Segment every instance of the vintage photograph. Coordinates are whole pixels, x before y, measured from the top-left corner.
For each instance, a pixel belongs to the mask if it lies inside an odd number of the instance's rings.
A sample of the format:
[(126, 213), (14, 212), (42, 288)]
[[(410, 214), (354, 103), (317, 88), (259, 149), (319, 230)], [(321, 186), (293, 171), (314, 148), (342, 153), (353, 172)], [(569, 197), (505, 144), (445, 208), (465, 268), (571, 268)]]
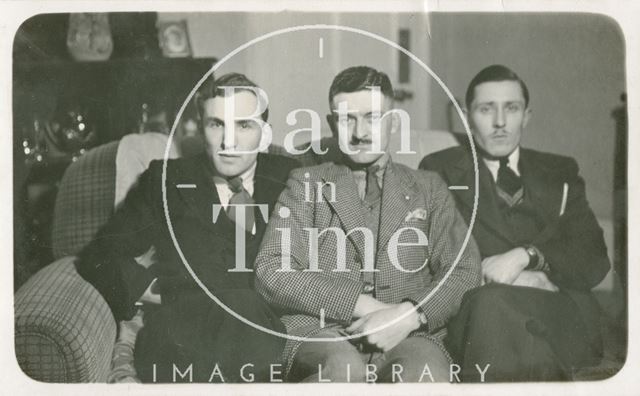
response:
[(624, 32), (613, 18), (598, 13), (510, 12), (279, 12), (84, 12), (38, 14), (23, 22), (12, 41), (14, 335), (15, 357), (21, 370), (35, 381), (51, 383), (166, 384), (166, 392), (183, 383), (270, 384), (311, 383), (316, 391), (330, 383), (411, 383), (426, 390), (434, 383), (462, 384), (599, 382), (616, 375), (626, 363), (628, 338), (627, 249), (627, 76)]

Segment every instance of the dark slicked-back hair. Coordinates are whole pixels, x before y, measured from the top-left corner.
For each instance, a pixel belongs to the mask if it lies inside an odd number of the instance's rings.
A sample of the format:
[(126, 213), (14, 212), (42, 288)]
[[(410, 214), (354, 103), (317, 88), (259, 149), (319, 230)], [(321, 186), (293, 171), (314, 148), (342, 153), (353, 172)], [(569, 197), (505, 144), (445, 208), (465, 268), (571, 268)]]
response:
[[(204, 113), (204, 103), (206, 100), (220, 96), (224, 96), (224, 89), (220, 87), (252, 87), (259, 88), (259, 86), (249, 79), (244, 74), (236, 73), (229, 73), (223, 75), (216, 79), (212, 77), (207, 79), (199, 88), (196, 95), (196, 103), (199, 119), (202, 120)], [(262, 121), (267, 121), (268, 117), (268, 106), (261, 115)], [(255, 93), (248, 89), (236, 89), (235, 92), (246, 91), (253, 93)]]
[(356, 66), (345, 69), (334, 78), (329, 90), (329, 105), (332, 106), (332, 100), (337, 94), (344, 93), (350, 93), (368, 89), (373, 86), (379, 87), (382, 94), (387, 97), (394, 98), (393, 88), (388, 76), (384, 73), (367, 66)]
[(491, 65), (481, 70), (471, 81), (467, 89), (465, 99), (466, 108), (470, 110), (471, 104), (475, 96), (475, 87), (486, 82), (516, 81), (520, 84), (525, 101), (525, 107), (528, 107), (529, 101), (529, 92), (527, 87), (523, 80), (511, 69), (503, 65)]

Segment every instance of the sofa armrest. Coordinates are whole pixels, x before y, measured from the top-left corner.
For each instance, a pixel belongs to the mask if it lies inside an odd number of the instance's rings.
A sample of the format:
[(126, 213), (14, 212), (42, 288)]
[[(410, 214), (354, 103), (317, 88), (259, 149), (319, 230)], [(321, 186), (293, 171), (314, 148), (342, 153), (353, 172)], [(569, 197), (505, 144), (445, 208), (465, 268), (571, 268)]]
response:
[(75, 257), (64, 257), (43, 268), (21, 287), (15, 295), (15, 348), (18, 362), (23, 371), (32, 378), (39, 381), (67, 383), (84, 382), (104, 382), (109, 372), (116, 334), (116, 323), (107, 304), (99, 293), (77, 274), (74, 264)]

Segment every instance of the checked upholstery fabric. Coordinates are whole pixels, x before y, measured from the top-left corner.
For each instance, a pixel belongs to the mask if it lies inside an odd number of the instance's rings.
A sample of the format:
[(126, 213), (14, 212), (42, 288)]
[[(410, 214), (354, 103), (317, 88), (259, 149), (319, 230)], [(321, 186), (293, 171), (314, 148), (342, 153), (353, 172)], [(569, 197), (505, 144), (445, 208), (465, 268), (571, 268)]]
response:
[(23, 371), (32, 378), (40, 381), (65, 383), (105, 381), (110, 367), (110, 359), (116, 335), (116, 324), (106, 303), (95, 289), (79, 277), (73, 264), (73, 255), (91, 239), (97, 230), (112, 215), (114, 198), (115, 162), (119, 142), (112, 142), (91, 150), (68, 168), (61, 182), (55, 206), (53, 232), (53, 251), (56, 261), (34, 275), (15, 295), (15, 343), (17, 360)]

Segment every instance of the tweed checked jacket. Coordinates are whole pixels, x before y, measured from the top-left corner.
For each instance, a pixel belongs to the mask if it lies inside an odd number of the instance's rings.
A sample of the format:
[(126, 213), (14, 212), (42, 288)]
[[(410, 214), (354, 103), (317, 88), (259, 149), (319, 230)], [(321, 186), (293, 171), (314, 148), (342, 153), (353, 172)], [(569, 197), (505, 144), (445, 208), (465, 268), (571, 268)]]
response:
[[(365, 236), (356, 228), (365, 227), (365, 218), (353, 174), (347, 166), (330, 163), (291, 171), (287, 186), (280, 196), (268, 225), (256, 263), (256, 290), (271, 304), (281, 310), (283, 322), (289, 334), (304, 337), (319, 332), (321, 309), (327, 326), (345, 326), (351, 323), (356, 302), (363, 289), (361, 271), (365, 253)], [(406, 299), (421, 303), (433, 290), (438, 289), (421, 307), (428, 319), (428, 329), (418, 329), (417, 334), (441, 340), (444, 335), (446, 323), (457, 311), (463, 294), (480, 283), (480, 255), (472, 238), (463, 246), (468, 229), (455, 207), (455, 203), (446, 186), (436, 173), (411, 169), (390, 161), (384, 174), (374, 278), (375, 298), (386, 303), (399, 303)], [(399, 234), (397, 253), (392, 253), (406, 272), (394, 267), (387, 251), (390, 240), (397, 231), (405, 226), (420, 229), (428, 237), (428, 246), (401, 246), (417, 242), (416, 232), (406, 231)], [(317, 246), (318, 271), (309, 271), (311, 240), (308, 228), (316, 228), (319, 234)], [(333, 231), (321, 232), (331, 227), (341, 229), (347, 236), (343, 252)], [(285, 349), (285, 358), (290, 362), (300, 342), (290, 340)], [(336, 257), (344, 252), (346, 259), (346, 271), (336, 271)], [(289, 255), (291, 271), (282, 271), (283, 261)], [(330, 182), (335, 185), (335, 200), (333, 200)], [(454, 261), (461, 250), (460, 259), (453, 269)], [(437, 286), (450, 270), (447, 280)]]

